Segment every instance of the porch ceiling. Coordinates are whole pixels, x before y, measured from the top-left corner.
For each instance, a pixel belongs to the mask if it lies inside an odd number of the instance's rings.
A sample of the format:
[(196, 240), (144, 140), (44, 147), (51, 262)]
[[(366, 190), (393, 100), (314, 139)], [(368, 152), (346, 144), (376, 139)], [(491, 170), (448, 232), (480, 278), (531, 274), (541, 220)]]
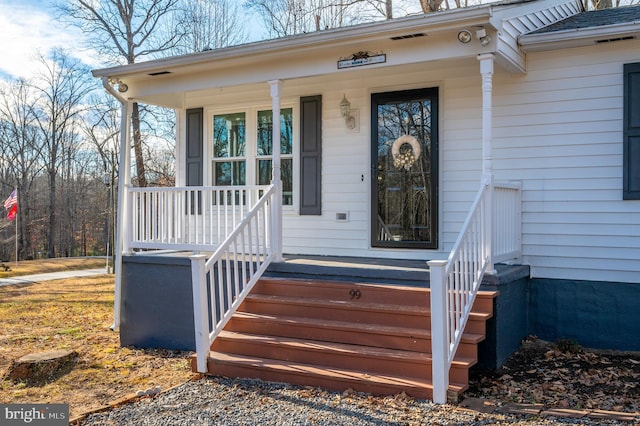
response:
[[(308, 87), (331, 87), (337, 90), (348, 90), (352, 85), (354, 80), (366, 80), (387, 75), (404, 75), (414, 73), (420, 73), (425, 75), (425, 79), (432, 83), (436, 83), (450, 77), (471, 75), (479, 76), (479, 62), (474, 55), (469, 57), (437, 61), (380, 67), (376, 67), (348, 70), (344, 72), (292, 78), (283, 80), (281, 96), (283, 100), (290, 96), (297, 97), (302, 93), (306, 93)], [(179, 92), (173, 91), (138, 96), (136, 100), (155, 105), (160, 105), (172, 108), (191, 108), (222, 103), (226, 106), (233, 106), (234, 99), (238, 100), (238, 105), (246, 105), (246, 99), (250, 98), (253, 104), (262, 104), (267, 105), (271, 103), (270, 87), (265, 80), (253, 83), (222, 86), (204, 87)], [(399, 78), (398, 85), (408, 84), (414, 86)], [(427, 76), (437, 76), (436, 78)]]
[[(356, 41), (335, 46), (315, 47), (308, 50), (249, 55), (232, 59), (167, 68), (168, 74), (153, 76), (136, 73), (116, 77), (128, 85), (129, 91), (124, 95), (133, 100), (174, 108), (189, 108), (188, 99), (196, 93), (207, 93), (211, 95), (245, 87), (242, 91), (253, 87), (266, 88), (269, 80), (289, 81), (309, 78), (324, 79), (333, 83), (354, 78), (356, 72), (360, 79), (372, 75), (419, 67), (424, 69), (445, 68), (447, 64), (463, 60), (476, 64), (476, 55), (493, 51), (493, 44), (484, 47), (477, 43), (461, 44), (457, 39), (458, 29), (438, 33), (426, 33), (422, 36), (402, 40), (380, 39)], [(386, 62), (359, 67), (338, 69), (337, 62), (359, 52), (369, 52), (374, 55), (382, 53), (386, 55)]]

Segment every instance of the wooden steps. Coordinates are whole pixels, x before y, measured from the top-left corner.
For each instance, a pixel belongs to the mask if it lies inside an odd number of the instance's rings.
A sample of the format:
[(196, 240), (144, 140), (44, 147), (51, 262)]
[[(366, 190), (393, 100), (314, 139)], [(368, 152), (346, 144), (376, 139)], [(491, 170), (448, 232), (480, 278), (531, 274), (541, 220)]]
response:
[[(382, 395), (404, 392), (418, 398), (432, 398), (431, 375), (431, 346), (429, 296), (429, 289), (373, 284), (358, 284), (271, 278), (262, 278), (211, 347), (208, 362), (208, 374), (236, 377), (252, 377), (300, 385), (317, 386), (340, 391), (348, 389)], [(491, 317), (495, 292), (482, 292), (478, 297), (450, 371), (450, 392), (456, 395), (468, 388), (468, 369), (477, 362), (477, 344), (484, 339), (486, 320)]]

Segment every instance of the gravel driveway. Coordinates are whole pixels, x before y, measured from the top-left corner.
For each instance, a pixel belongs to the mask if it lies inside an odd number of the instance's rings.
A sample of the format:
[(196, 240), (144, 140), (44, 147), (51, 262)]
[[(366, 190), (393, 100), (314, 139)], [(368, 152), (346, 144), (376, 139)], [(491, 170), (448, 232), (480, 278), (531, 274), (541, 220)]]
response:
[(439, 406), (424, 400), (416, 400), (400, 395), (389, 397), (374, 397), (349, 391), (341, 393), (254, 380), (207, 377), (175, 387), (152, 398), (147, 397), (112, 410), (92, 415), (81, 421), (81, 425), (133, 425), (137, 426), (188, 425), (382, 425), (484, 425), (505, 424), (528, 425), (577, 424), (584, 425), (619, 424), (630, 424), (613, 420), (602, 420), (566, 418), (504, 414), (487, 414), (452, 405)]

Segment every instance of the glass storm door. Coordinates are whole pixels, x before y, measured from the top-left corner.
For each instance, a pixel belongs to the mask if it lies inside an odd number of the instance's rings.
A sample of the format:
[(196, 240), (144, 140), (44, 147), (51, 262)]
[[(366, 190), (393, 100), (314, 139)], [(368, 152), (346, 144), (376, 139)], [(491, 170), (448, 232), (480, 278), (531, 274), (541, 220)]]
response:
[(437, 248), (437, 163), (437, 118), (438, 92), (436, 88), (374, 94), (372, 96), (372, 245), (378, 247), (409, 248)]

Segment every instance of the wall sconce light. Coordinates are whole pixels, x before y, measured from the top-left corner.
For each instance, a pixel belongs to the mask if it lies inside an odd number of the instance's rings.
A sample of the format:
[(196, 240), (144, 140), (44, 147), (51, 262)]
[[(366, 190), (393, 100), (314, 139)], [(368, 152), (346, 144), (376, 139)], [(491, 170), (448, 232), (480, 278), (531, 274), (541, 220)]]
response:
[(470, 31), (466, 30), (463, 30), (458, 33), (458, 39), (461, 43), (466, 44), (470, 42), (472, 38), (472, 35)]
[(125, 93), (128, 89), (128, 86), (119, 79), (110, 77), (109, 76), (108, 80), (111, 85), (116, 85), (118, 86), (117, 90), (121, 93)]
[(350, 129), (354, 129), (356, 125), (355, 116), (354, 118), (351, 114), (350, 102), (347, 100), (345, 95), (343, 95), (343, 99), (340, 103), (340, 109), (342, 117), (345, 119), (345, 123), (346, 127)]

